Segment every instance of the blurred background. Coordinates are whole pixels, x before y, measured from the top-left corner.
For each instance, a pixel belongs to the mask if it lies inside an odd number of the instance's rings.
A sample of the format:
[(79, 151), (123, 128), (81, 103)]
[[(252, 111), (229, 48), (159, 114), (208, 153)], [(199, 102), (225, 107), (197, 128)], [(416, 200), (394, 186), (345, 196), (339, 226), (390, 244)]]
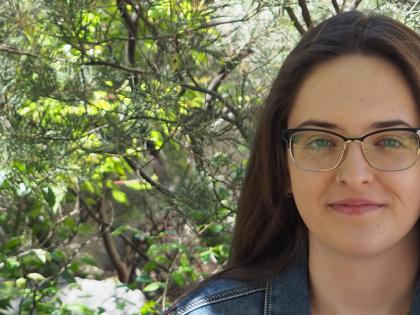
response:
[[(127, 299), (134, 291), (144, 296), (134, 314), (155, 314), (167, 307), (197, 281), (222, 268), (227, 259), (236, 206), (257, 118), (271, 83), (286, 55), (304, 33), (323, 19), (342, 11), (355, 9), (386, 14), (420, 31), (420, 1), (344, 0), (259, 0), (1, 0), (0, 8), (0, 314), (107, 314), (107, 308), (65, 301), (64, 289), (85, 279), (97, 280), (99, 287), (112, 277), (116, 287), (126, 284)], [(122, 312), (127, 303), (122, 296), (115, 302)], [(92, 295), (102, 289), (89, 289)]]

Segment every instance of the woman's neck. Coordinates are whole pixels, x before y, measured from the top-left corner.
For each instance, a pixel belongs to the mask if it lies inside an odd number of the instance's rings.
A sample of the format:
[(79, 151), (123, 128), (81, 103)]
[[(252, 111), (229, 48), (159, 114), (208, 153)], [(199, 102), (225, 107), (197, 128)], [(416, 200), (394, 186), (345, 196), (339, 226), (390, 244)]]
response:
[(418, 228), (415, 228), (404, 240), (387, 251), (371, 257), (354, 257), (330, 250), (315, 238), (310, 236), (309, 256), (309, 267), (312, 311), (312, 315), (345, 315), (349, 314), (368, 315), (404, 315), (408, 313), (415, 287), (419, 264), (419, 237)]

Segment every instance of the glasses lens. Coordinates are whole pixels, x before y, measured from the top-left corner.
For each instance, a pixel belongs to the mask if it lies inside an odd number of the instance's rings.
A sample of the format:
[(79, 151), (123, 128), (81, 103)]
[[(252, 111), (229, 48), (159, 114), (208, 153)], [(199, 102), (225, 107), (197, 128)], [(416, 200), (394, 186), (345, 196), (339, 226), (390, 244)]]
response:
[(366, 158), (372, 166), (378, 169), (389, 171), (406, 169), (414, 164), (418, 158), (419, 138), (414, 132), (408, 131), (386, 131), (378, 133), (366, 137), (363, 142), (364, 144), (365, 156)]
[(339, 161), (343, 153), (344, 147), (344, 141), (340, 137), (321, 131), (300, 131), (293, 134), (291, 138), (291, 147), (293, 160), (300, 168), (317, 171), (327, 170), (333, 168)]

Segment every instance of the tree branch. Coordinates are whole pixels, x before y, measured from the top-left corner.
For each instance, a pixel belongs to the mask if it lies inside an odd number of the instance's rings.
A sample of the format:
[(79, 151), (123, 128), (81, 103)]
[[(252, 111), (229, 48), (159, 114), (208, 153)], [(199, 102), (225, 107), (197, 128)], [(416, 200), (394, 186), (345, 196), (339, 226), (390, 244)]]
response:
[(338, 14), (342, 11), (341, 10), (336, 0), (332, 0), (332, 3), (336, 13)]
[[(119, 235), (127, 245), (128, 245), (137, 253), (144, 259), (147, 261), (150, 261), (150, 258), (145, 254), (141, 251), (139, 249), (128, 237), (122, 234), (120, 235)], [(168, 272), (168, 268), (155, 261), (154, 261), (158, 267), (167, 272)]]
[[(107, 252), (113, 264), (117, 271), (120, 281), (124, 283), (129, 283), (129, 271), (127, 265), (121, 258), (116, 247), (109, 230), (110, 226), (109, 224), (102, 224), (101, 226), (102, 238)], [(97, 205), (98, 207), (98, 211), (100, 218), (103, 222), (107, 222), (106, 216), (107, 218), (107, 211), (109, 207), (109, 202), (107, 199), (107, 194), (105, 191), (104, 194), (99, 201)]]
[(0, 51), (1, 51), (14, 54), (22, 55), (34, 58), (37, 58), (38, 56), (32, 53), (24, 51), (19, 50), (15, 48), (9, 46), (5, 44), (0, 44)]
[(136, 68), (123, 66), (118, 64), (102, 60), (93, 60), (93, 59), (86, 62), (80, 63), (83, 65), (100, 65), (107, 66), (115, 68), (136, 74), (146, 74), (146, 72), (140, 69)]
[(302, 15), (306, 24), (307, 27), (310, 28), (312, 27), (312, 22), (311, 18), (306, 2), (306, 0), (298, 0), (299, 5), (301, 9)]
[(141, 169), (137, 163), (128, 157), (124, 155), (124, 159), (136, 173), (139, 178), (143, 178), (144, 180), (150, 184), (159, 191), (166, 195), (170, 197), (174, 197), (173, 194), (170, 190), (159, 183), (155, 181), (145, 172)]
[[(84, 65), (88, 66), (95, 65), (99, 65), (111, 67), (129, 72), (136, 74), (147, 74), (146, 72), (140, 69), (132, 67), (128, 67), (108, 61), (95, 59), (91, 59), (86, 62), (71, 62), (65, 59), (57, 58), (46, 57), (46, 59), (54, 61), (79, 65)], [(0, 51), (13, 54), (27, 56), (33, 58), (41, 58), (41, 56), (30, 52), (20, 50), (16, 48), (9, 46), (5, 44), (0, 44)]]
[(197, 91), (213, 95), (215, 97), (221, 101), (234, 115), (236, 119), (230, 119), (227, 115), (221, 116), (221, 118), (235, 126), (236, 126), (239, 131), (243, 137), (244, 139), (249, 140), (249, 135), (247, 130), (243, 127), (238, 119), (237, 119), (239, 115), (238, 111), (232, 106), (218, 93), (199, 86), (194, 86), (186, 84), (181, 85), (183, 88)]
[(126, 4), (129, 4), (124, 0), (117, 0), (117, 6), (120, 12), (128, 31), (127, 55), (128, 61), (131, 67), (135, 67), (136, 62), (135, 57), (135, 51), (137, 43), (138, 26), (139, 20), (139, 9), (138, 5), (131, 4), (134, 10), (134, 12), (130, 14), (127, 9)]
[[(97, 223), (106, 228), (108, 232), (112, 233), (115, 229), (112, 225), (101, 218), (96, 216), (90, 208), (82, 198), (80, 198), (80, 202), (85, 210), (89, 213), (89, 216), (93, 218)], [(151, 259), (144, 253), (126, 236), (122, 234), (118, 236), (127, 244), (135, 250), (141, 257), (147, 261), (153, 261), (160, 268), (165, 271), (169, 270), (164, 266), (157, 262)], [(70, 192), (77, 197), (78, 193), (72, 189), (70, 189)]]
[(299, 21), (294, 12), (292, 8), (290, 7), (286, 7), (285, 9), (293, 23), (295, 27), (301, 35), (304, 35), (306, 31), (305, 30)]
[(216, 92), (222, 82), (231, 71), (240, 64), (242, 60), (252, 54), (253, 50), (249, 47), (245, 47), (237, 54), (230, 60), (226, 62), (224, 66), (220, 69), (216, 76), (212, 79), (207, 88), (207, 90), (211, 92), (207, 94), (205, 100), (206, 108), (211, 109), (214, 98), (214, 93), (211, 93)]

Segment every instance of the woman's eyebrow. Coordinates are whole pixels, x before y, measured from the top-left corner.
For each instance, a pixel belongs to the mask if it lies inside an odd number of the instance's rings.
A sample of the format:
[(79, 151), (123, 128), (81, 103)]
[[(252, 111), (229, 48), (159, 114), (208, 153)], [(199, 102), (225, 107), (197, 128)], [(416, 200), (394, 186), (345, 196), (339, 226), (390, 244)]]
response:
[(337, 129), (342, 130), (342, 128), (341, 128), (337, 125), (329, 122), (317, 120), (306, 120), (297, 126), (296, 129), (306, 127), (316, 127), (330, 129)]
[(381, 121), (375, 123), (370, 126), (370, 128), (375, 129), (389, 128), (392, 127), (403, 126), (411, 128), (414, 128), (411, 125), (403, 120), (399, 119), (397, 119), (393, 120)]
[[(399, 119), (395, 119), (393, 120), (379, 121), (374, 123), (369, 126), (369, 129), (378, 129), (389, 128), (393, 127), (404, 126), (409, 128), (413, 128), (411, 125), (403, 120)], [(296, 128), (311, 127), (316, 127), (328, 129), (331, 129), (344, 130), (336, 124), (325, 121), (315, 120), (310, 119), (312, 120), (307, 120), (298, 125)]]

